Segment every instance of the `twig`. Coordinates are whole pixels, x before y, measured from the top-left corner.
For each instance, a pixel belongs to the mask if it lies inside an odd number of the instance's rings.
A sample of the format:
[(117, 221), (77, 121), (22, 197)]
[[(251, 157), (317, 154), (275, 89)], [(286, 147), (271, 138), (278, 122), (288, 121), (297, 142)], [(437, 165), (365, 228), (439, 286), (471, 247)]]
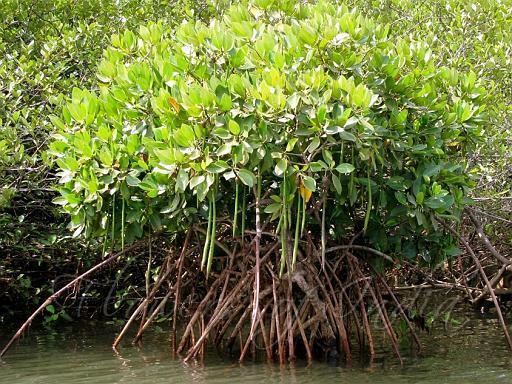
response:
[(512, 220), (509, 220), (500, 216), (495, 215), (478, 209), (472, 208), (472, 210), (478, 213), (491, 218), (497, 220), (504, 222), (508, 224), (512, 224)]
[(496, 196), (496, 197), (478, 198), (472, 198), (473, 200), (478, 201), (489, 201), (506, 200), (512, 200), (512, 196)]

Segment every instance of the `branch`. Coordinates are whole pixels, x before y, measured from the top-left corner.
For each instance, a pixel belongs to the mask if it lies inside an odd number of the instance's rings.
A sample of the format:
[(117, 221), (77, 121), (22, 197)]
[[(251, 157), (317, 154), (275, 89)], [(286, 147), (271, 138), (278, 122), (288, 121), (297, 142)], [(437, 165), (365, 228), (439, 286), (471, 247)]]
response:
[(383, 258), (388, 261), (394, 264), (398, 263), (390, 256), (384, 253), (373, 248), (361, 245), (355, 245), (351, 244), (349, 245), (340, 245), (336, 246), (326, 249), (325, 253), (331, 253), (340, 250), (352, 249), (366, 251)]
[(493, 197), (488, 197), (476, 198), (472, 198), (473, 200), (478, 201), (491, 201), (508, 200), (512, 200), (512, 196), (497, 196)]

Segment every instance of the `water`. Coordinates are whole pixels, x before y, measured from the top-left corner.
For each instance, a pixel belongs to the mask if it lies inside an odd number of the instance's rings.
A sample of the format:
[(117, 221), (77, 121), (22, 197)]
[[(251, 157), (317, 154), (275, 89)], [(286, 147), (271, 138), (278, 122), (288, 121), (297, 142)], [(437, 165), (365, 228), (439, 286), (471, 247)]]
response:
[[(166, 334), (154, 332), (146, 338), (143, 349), (125, 345), (117, 355), (110, 347), (117, 328), (100, 324), (79, 324), (63, 327), (52, 333), (42, 330), (33, 330), (0, 361), (0, 383), (57, 383), (61, 384), (96, 383), (212, 383), (295, 383), (330, 383), (336, 381), (346, 383), (508, 383), (512, 382), (512, 355), (507, 351), (502, 334), (496, 321), (492, 316), (483, 317), (475, 314), (457, 313), (458, 319), (466, 323), (460, 327), (452, 324), (447, 331), (440, 325), (429, 335), (422, 333), (423, 351), (419, 357), (406, 353), (403, 366), (389, 351), (380, 354), (372, 365), (355, 363), (350, 367), (318, 362), (308, 365), (302, 362), (286, 367), (261, 363), (249, 363), (239, 364), (228, 359), (222, 359), (213, 353), (207, 356), (204, 363), (196, 362), (187, 363), (172, 357)], [(2, 343), (10, 336), (10, 332), (0, 328), (0, 339)]]

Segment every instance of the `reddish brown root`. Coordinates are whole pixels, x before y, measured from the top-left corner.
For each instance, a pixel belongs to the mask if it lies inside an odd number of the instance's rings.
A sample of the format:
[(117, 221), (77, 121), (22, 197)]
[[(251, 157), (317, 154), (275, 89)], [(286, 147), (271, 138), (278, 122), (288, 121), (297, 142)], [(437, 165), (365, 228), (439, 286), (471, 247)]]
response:
[[(366, 261), (365, 248), (357, 248), (350, 253), (350, 247), (340, 247), (337, 251), (332, 248), (325, 260), (321, 260), (320, 253), (312, 243), (305, 243), (301, 251), (311, 253), (298, 260), (292, 272), (278, 277), (281, 253), (278, 244), (273, 240), (267, 243), (260, 238), (255, 255), (255, 237), (228, 247), (219, 236), (216, 258), (219, 262), (207, 279), (197, 268), (200, 246), (192, 244), (191, 230), (187, 235), (183, 248), (175, 260), (167, 260), (160, 277), (154, 284), (148, 295), (134, 312), (115, 342), (117, 347), (135, 319), (147, 313), (133, 341), (138, 341), (151, 323), (167, 304), (174, 302), (172, 310), (172, 330), (174, 350), (186, 360), (201, 357), (209, 343), (224, 353), (238, 354), (240, 360), (246, 359), (248, 355), (265, 357), (269, 361), (284, 363), (299, 357), (310, 361), (314, 358), (341, 358), (350, 362), (355, 351), (363, 352), (368, 348), (371, 358), (375, 355), (376, 347), (368, 307), (372, 307), (384, 330), (396, 355), (400, 359), (399, 344), (380, 291), (384, 285), (386, 295), (390, 294), (406, 320), (415, 341), (419, 341), (399, 302), (383, 279), (374, 282)], [(163, 281), (167, 281), (163, 300), (148, 311), (151, 300), (164, 286)], [(195, 303), (191, 297), (199, 289), (204, 289), (201, 299)], [(355, 336), (360, 347), (354, 350), (352, 340)], [(177, 325), (180, 321), (184, 323), (182, 331), (178, 332)], [(186, 307), (188, 312), (182, 312), (181, 307)]]
[[(133, 343), (139, 342), (154, 320), (169, 313), (173, 350), (186, 360), (203, 357), (207, 347), (212, 346), (225, 353), (237, 354), (241, 361), (250, 356), (261, 357), (284, 364), (297, 358), (312, 359), (341, 359), (350, 362), (354, 353), (368, 351), (372, 359), (377, 348), (371, 325), (371, 317), (379, 319), (395, 353), (400, 358), (397, 338), (376, 281), (370, 272), (368, 248), (359, 246), (351, 250), (351, 245), (330, 248), (324, 259), (310, 236), (300, 244), (297, 263), (292, 267), (288, 259), (288, 272), (279, 277), (281, 257), (280, 243), (270, 236), (256, 237), (250, 233), (242, 240), (218, 233), (212, 269), (208, 277), (199, 268), (201, 255), (203, 231), (192, 227), (182, 239), (182, 247), (172, 249), (161, 262), (160, 274), (153, 284), (148, 284), (146, 296), (134, 310), (113, 344), (113, 348), (118, 348), (131, 328), (136, 328)], [(371, 257), (380, 257), (380, 252), (370, 252)]]

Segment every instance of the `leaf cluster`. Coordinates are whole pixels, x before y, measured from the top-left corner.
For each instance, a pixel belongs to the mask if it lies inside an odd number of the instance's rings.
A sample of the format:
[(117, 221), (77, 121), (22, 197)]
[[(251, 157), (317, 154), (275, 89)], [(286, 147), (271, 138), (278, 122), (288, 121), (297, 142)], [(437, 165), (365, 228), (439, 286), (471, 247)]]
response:
[[(368, 243), (397, 255), (421, 256), (428, 262), (452, 254), (453, 246), (436, 231), (435, 217), (457, 218), (474, 183), (466, 173), (466, 155), (480, 142), (487, 124), (487, 93), (474, 72), (465, 73), (439, 63), (429, 44), (411, 37), (398, 37), (390, 33), (389, 25), (378, 23), (346, 7), (323, 1), (315, 5), (253, 1), (232, 6), (225, 15), (210, 22), (188, 21), (172, 30), (162, 23), (150, 23), (136, 30), (115, 34), (98, 67), (99, 90), (75, 88), (60, 118), (52, 118), (60, 133), (55, 134), (49, 150), (59, 166), (60, 196), (55, 200), (71, 217), (75, 235), (113, 236), (123, 243), (157, 230), (179, 231), (204, 218), (212, 219), (211, 210), (239, 215), (238, 187), (250, 198), (263, 190), (267, 198), (264, 211), (266, 221), (279, 220), (274, 230), (283, 238), (297, 222), (296, 239), (304, 230), (328, 232), (329, 240), (339, 242), (358, 229), (366, 231)], [(320, 223), (319, 214), (327, 215), (327, 227)]]

